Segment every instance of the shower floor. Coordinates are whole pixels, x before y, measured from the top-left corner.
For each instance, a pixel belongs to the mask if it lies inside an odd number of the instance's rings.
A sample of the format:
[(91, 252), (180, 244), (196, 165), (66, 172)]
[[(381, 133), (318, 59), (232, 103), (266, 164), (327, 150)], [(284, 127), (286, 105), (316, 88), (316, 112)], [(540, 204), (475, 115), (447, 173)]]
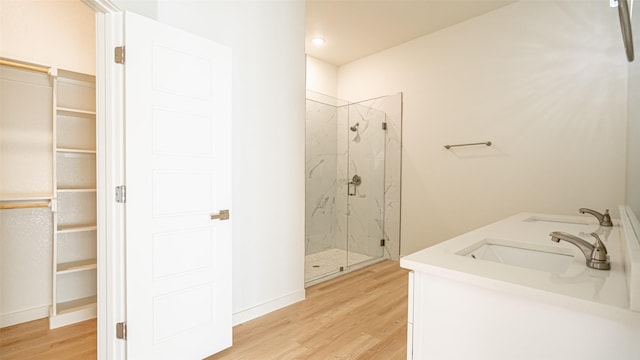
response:
[[(341, 266), (349, 266), (373, 259), (373, 257), (351, 251), (351, 253), (341, 249), (329, 249), (318, 253), (310, 254), (305, 256), (305, 283), (323, 276), (337, 272)], [(345, 263), (345, 258), (348, 261)]]

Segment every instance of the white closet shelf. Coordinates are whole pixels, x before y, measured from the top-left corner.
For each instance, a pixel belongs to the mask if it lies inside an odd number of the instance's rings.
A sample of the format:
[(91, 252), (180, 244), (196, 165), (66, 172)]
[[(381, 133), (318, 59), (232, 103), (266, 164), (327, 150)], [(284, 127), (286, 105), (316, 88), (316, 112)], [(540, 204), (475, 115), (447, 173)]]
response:
[(53, 199), (53, 194), (17, 194), (13, 195), (9, 194), (2, 194), (0, 197), (0, 202), (9, 202), (28, 201), (49, 200)]
[(97, 226), (94, 224), (86, 224), (82, 225), (77, 224), (75, 225), (59, 225), (57, 228), (57, 232), (60, 233), (68, 233), (79, 232), (92, 231), (97, 230)]
[(94, 308), (96, 307), (97, 297), (95, 296), (91, 296), (84, 298), (76, 299), (69, 301), (58, 303), (56, 305), (58, 314), (62, 314), (80, 310), (85, 309)]
[(90, 115), (95, 116), (97, 112), (90, 110), (79, 109), (62, 107), (57, 107), (56, 110), (58, 114), (63, 115), (68, 115), (72, 116), (77, 115)]
[(84, 149), (64, 148), (56, 148), (57, 153), (72, 154), (96, 154), (96, 150), (94, 149)]
[(85, 192), (96, 192), (96, 188), (83, 188), (65, 187), (59, 187), (57, 190), (58, 193), (66, 193)]
[(58, 275), (81, 271), (96, 269), (97, 267), (97, 259), (89, 259), (87, 260), (83, 260), (64, 263), (57, 264), (57, 273)]

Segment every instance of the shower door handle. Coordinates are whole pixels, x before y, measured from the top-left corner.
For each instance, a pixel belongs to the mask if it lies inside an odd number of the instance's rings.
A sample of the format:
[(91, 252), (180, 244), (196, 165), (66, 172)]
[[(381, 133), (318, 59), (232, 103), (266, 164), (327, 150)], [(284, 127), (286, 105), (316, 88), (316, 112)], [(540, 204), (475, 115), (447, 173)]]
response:
[(211, 220), (227, 220), (230, 218), (229, 211), (230, 210), (220, 210), (218, 214), (211, 214), (210, 217)]

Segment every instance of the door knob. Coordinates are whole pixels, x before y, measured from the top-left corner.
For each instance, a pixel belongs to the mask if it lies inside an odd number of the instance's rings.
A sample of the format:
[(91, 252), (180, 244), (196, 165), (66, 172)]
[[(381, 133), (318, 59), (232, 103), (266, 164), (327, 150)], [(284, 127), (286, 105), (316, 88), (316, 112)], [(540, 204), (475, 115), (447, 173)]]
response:
[(211, 214), (210, 216), (211, 220), (228, 220), (230, 216), (229, 215), (229, 210), (220, 210), (218, 214)]

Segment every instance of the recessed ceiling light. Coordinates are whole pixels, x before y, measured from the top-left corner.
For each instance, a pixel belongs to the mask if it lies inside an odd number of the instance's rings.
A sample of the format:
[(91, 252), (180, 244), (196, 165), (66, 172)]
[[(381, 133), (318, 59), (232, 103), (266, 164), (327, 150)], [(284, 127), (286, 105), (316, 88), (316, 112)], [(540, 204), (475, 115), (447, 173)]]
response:
[(317, 46), (321, 46), (325, 44), (325, 39), (321, 37), (316, 37), (311, 40), (314, 45)]

